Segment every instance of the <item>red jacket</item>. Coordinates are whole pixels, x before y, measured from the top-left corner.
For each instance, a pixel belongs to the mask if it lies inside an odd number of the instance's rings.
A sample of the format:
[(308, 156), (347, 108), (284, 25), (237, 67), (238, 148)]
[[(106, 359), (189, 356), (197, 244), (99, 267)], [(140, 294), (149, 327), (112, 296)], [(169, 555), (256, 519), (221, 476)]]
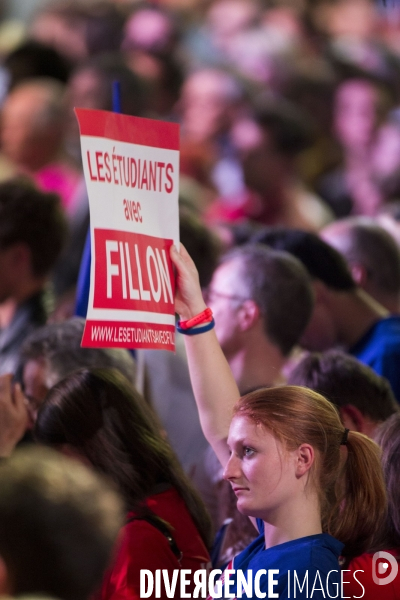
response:
[[(375, 574), (378, 581), (384, 582), (386, 576), (378, 571), (379, 563), (384, 561), (382, 560), (373, 562), (373, 553), (366, 553), (353, 559), (348, 568), (352, 573), (348, 573), (344, 573), (343, 580), (351, 582), (343, 584), (344, 595), (353, 598), (362, 597), (362, 600), (400, 600), (400, 549), (394, 550), (384, 551), (396, 558), (398, 565), (398, 573), (392, 582), (385, 585), (375, 583), (373, 579), (373, 567), (377, 573)], [(352, 574), (353, 573), (360, 583), (359, 585)], [(390, 575), (391, 568), (389, 566), (388, 575)], [(365, 589), (364, 596), (361, 584)], [(360, 572), (355, 573), (356, 569)]]
[[(189, 569), (194, 570), (206, 568), (210, 560), (207, 550), (183, 501), (175, 489), (172, 488), (164, 492), (154, 495), (147, 500), (148, 507), (158, 516), (168, 523), (172, 528), (172, 535), (182, 555), (181, 561), (175, 556), (165, 535), (151, 524), (143, 520), (134, 520), (126, 524), (122, 530), (114, 562), (104, 578), (100, 593), (96, 596), (96, 600), (136, 600), (140, 598), (140, 569), (147, 569), (153, 572), (157, 569), (167, 569), (171, 580), (173, 569)], [(161, 584), (161, 597), (166, 599), (165, 588)], [(175, 597), (180, 598), (179, 584), (178, 580)], [(133, 517), (134, 513), (129, 513), (127, 518)], [(194, 589), (188, 585), (187, 591)], [(154, 593), (150, 598), (156, 598)]]

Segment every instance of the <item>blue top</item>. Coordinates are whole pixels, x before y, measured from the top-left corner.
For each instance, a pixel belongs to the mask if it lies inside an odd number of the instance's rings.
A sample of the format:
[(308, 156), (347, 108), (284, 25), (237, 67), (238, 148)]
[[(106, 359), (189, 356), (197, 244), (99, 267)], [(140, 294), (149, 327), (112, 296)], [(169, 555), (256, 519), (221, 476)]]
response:
[(378, 374), (388, 379), (392, 387), (395, 396), (398, 402), (400, 402), (400, 316), (391, 316), (381, 320), (374, 324), (360, 340), (350, 349), (350, 353), (362, 362), (370, 367)]
[[(341, 595), (339, 556), (344, 545), (328, 534), (320, 534), (304, 537), (265, 549), (264, 530), (264, 523), (257, 519), (260, 534), (246, 549), (233, 559), (227, 568), (242, 571), (247, 580), (247, 570), (251, 568), (253, 584), (259, 570), (266, 569), (268, 574), (261, 575), (259, 580), (261, 594), (265, 593), (268, 599), (268, 579), (277, 581), (275, 585), (271, 588), (271, 592), (279, 594), (279, 599), (283, 600), (295, 598), (301, 599), (310, 598), (314, 600), (322, 600), (330, 597), (340, 599)], [(242, 598), (255, 599), (261, 597), (253, 585), (252, 595), (243, 594)], [(230, 586), (230, 591), (236, 593), (236, 573), (228, 578), (235, 583)], [(271, 569), (280, 571), (278, 573), (268, 573)]]

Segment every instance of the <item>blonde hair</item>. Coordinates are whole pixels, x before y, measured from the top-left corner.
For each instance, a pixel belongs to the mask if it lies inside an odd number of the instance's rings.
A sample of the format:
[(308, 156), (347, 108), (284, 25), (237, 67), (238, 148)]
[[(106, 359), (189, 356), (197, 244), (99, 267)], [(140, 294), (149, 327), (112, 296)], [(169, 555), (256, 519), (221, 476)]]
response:
[(311, 468), (309, 481), (317, 490), (320, 499), (322, 530), (332, 535), (345, 544), (343, 556), (349, 557), (359, 555), (372, 546), (377, 533), (384, 522), (386, 511), (386, 498), (385, 485), (380, 460), (380, 449), (374, 442), (365, 436), (356, 432), (348, 432), (346, 457), (341, 451), (344, 429), (335, 406), (319, 394), (307, 388), (296, 386), (283, 386), (257, 390), (241, 398), (235, 406), (234, 414), (245, 416), (269, 429), (280, 442), (290, 451), (294, 450), (304, 443), (311, 444), (316, 452), (315, 462)]

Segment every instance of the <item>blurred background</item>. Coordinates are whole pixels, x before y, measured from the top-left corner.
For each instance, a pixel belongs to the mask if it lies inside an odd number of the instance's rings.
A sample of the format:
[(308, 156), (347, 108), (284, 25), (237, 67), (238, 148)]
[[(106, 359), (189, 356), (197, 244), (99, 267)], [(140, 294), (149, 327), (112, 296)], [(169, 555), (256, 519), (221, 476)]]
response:
[[(73, 107), (112, 109), (111, 88), (115, 79), (121, 83), (123, 113), (178, 122), (181, 126), (180, 207), (211, 229), (224, 249), (246, 240), (262, 225), (282, 225), (316, 231), (338, 218), (356, 214), (380, 219), (396, 236), (400, 208), (400, 7), (392, 0), (54, 0), (5, 1), (0, 2), (0, 182), (21, 174), (29, 177), (43, 190), (58, 193), (69, 224), (69, 242), (54, 277), (55, 294), (62, 302), (61, 315), (68, 316), (75, 297), (75, 288), (88, 222), (88, 205), (82, 171), (78, 130)], [(70, 307), (62, 303), (69, 293)]]

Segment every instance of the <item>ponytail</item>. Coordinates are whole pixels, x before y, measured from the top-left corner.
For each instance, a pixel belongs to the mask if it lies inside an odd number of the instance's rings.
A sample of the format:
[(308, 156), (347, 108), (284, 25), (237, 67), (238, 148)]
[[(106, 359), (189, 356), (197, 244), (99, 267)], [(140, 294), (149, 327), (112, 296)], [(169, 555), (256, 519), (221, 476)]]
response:
[(376, 443), (363, 434), (351, 431), (348, 435), (346, 446), (342, 447), (346, 455), (341, 471), (341, 475), (336, 482), (334, 495), (336, 499), (328, 516), (325, 530), (345, 544), (342, 555), (348, 559), (357, 556), (372, 548), (384, 528), (386, 512), (386, 490), (380, 458), (380, 450)]
[(373, 441), (362, 434), (345, 430), (334, 405), (323, 397), (312, 390), (296, 386), (284, 386), (276, 388), (260, 389), (241, 398), (235, 406), (234, 413), (245, 416), (269, 429), (290, 450), (294, 450), (306, 441), (316, 449), (316, 458), (310, 470), (310, 481), (318, 492), (321, 510), (321, 519), (323, 531), (332, 535), (345, 544), (343, 555), (347, 558), (359, 555), (372, 548), (378, 536), (382, 534), (386, 515), (386, 493), (379, 448)]

